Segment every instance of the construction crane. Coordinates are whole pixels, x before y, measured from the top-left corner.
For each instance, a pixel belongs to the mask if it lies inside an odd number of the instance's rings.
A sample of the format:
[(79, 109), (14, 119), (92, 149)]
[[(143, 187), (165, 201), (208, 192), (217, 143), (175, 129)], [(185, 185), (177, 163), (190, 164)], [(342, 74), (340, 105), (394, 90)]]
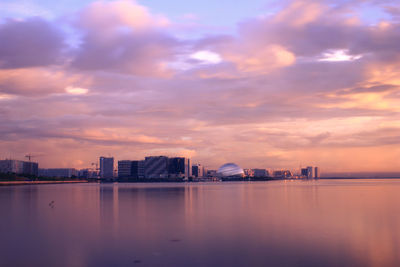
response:
[(36, 157), (40, 157), (44, 155), (33, 155), (29, 153), (30, 154), (25, 155), (25, 158), (28, 158), (29, 162), (31, 162), (31, 159)]
[(31, 158), (35, 157), (37, 157), (31, 154), (28, 154), (24, 156), (27, 158), (28, 158), (29, 162), (31, 161)]

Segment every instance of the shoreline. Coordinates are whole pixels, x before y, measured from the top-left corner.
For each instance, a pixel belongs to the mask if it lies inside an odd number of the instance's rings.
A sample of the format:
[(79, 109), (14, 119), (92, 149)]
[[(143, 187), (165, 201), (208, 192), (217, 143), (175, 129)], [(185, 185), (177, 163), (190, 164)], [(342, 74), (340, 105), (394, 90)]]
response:
[(67, 180), (65, 181), (0, 181), (0, 186), (4, 186), (23, 185), (27, 185), (46, 184), (62, 184), (79, 183), (88, 183), (88, 181), (86, 180), (81, 180), (77, 181), (71, 180)]

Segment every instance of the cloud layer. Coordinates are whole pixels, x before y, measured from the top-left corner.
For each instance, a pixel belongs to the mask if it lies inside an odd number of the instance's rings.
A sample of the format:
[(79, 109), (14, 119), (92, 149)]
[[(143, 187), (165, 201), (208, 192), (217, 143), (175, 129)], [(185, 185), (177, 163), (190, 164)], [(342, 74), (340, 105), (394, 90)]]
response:
[[(318, 165), (327, 171), (398, 171), (398, 159), (400, 155), (400, 60), (400, 34), (399, 5), (388, 2), (364, 1), (326, 1), (297, 0), (285, 1), (276, 13), (251, 18), (238, 24), (236, 35), (214, 34), (195, 39), (176, 34), (177, 23), (163, 15), (153, 13), (148, 8), (133, 1), (94, 2), (74, 14), (52, 20), (36, 17), (23, 20), (7, 19), (0, 23), (0, 59), (0, 144), (1, 157), (22, 157), (26, 152), (43, 154), (39, 161), (42, 166), (88, 167), (98, 156), (112, 154), (118, 159), (137, 159), (149, 155), (187, 155), (213, 169), (225, 162), (236, 162), (243, 167), (296, 168), (300, 165)], [(385, 18), (373, 23), (363, 20), (359, 7), (366, 4), (385, 13)]]

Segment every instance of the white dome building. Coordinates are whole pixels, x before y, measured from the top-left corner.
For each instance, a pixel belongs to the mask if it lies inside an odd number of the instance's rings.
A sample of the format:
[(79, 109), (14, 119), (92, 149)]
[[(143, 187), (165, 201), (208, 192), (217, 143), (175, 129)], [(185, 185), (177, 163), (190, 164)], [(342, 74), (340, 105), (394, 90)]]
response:
[(244, 172), (243, 169), (236, 164), (234, 163), (226, 163), (219, 168), (217, 172), (217, 175), (221, 177), (232, 178), (241, 178), (244, 176)]

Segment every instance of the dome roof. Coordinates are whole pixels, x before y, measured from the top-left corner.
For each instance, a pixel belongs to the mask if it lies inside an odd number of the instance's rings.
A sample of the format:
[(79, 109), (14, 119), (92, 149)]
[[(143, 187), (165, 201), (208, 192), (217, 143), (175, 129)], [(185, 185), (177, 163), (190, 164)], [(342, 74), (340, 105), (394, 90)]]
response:
[(224, 177), (233, 176), (243, 176), (244, 173), (242, 168), (237, 165), (238, 164), (232, 163), (226, 163), (219, 168), (217, 172), (218, 174)]

